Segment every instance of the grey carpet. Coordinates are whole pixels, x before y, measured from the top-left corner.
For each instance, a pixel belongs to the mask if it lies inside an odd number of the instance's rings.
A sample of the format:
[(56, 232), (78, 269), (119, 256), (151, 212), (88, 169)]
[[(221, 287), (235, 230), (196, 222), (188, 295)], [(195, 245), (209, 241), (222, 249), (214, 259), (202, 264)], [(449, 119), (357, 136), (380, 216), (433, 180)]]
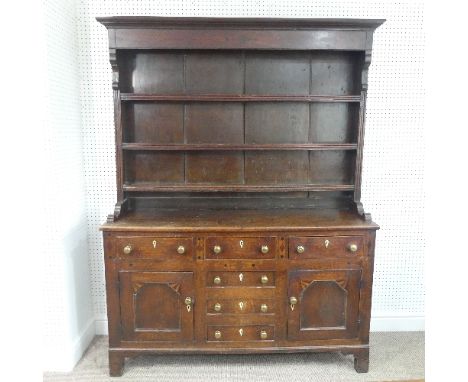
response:
[(178, 355), (140, 356), (126, 361), (123, 376), (119, 378), (108, 377), (107, 337), (96, 337), (84, 356), (71, 373), (44, 373), (44, 381), (130, 381), (144, 382), (149, 381), (167, 382), (190, 381), (217, 382), (224, 381), (248, 382), (263, 381), (273, 382), (278, 381), (318, 381), (322, 382), (355, 381), (398, 381), (424, 378), (424, 332), (398, 332), (394, 333), (371, 333), (371, 352), (369, 374), (357, 374), (353, 368), (353, 356), (334, 353), (279, 354), (250, 356), (246, 355), (198, 355), (184, 356)]

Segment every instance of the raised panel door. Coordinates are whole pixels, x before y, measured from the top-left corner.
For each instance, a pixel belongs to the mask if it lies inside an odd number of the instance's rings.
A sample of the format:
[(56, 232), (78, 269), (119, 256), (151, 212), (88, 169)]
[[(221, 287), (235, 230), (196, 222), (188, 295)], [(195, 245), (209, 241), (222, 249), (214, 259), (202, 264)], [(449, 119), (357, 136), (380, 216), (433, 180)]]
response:
[(119, 273), (120, 287), (121, 315), (123, 340), (135, 341), (191, 341), (193, 337), (193, 315), (194, 289), (192, 272), (131, 272), (123, 271)]
[(288, 313), (288, 338), (292, 340), (303, 340), (353, 338), (358, 336), (358, 322), (361, 270), (355, 269), (347, 269), (345, 270), (297, 270), (289, 273), (288, 288), (289, 305), (287, 309)]

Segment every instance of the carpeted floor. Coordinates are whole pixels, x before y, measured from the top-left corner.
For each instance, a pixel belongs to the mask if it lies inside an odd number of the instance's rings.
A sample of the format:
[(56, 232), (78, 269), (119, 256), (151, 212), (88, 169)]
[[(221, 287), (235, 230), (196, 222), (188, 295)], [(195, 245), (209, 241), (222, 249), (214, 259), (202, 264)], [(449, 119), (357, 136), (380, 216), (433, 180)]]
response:
[(44, 373), (44, 381), (82, 381), (133, 381), (143, 382), (152, 381), (165, 382), (192, 381), (215, 382), (226, 381), (245, 382), (266, 381), (270, 382), (281, 381), (317, 381), (321, 382), (356, 381), (404, 381), (424, 378), (424, 332), (396, 332), (394, 333), (371, 333), (371, 352), (369, 374), (357, 374), (354, 369), (352, 356), (333, 353), (320, 353), (257, 355), (253, 356), (245, 355), (215, 356), (211, 355), (183, 356), (174, 355), (156, 356), (142, 356), (126, 360), (124, 374), (120, 379), (108, 377), (107, 337), (102, 336), (96, 337), (82, 359), (71, 373)]

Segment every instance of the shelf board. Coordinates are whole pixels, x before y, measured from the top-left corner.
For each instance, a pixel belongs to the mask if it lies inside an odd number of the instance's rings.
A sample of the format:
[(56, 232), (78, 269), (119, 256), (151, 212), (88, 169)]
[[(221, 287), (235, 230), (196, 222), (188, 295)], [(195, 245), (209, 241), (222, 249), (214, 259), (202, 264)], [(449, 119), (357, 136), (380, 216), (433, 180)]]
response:
[(129, 93), (121, 93), (119, 98), (123, 101), (153, 101), (190, 102), (361, 102), (361, 96), (359, 95), (276, 95), (240, 95), (218, 94), (203, 94), (185, 95), (181, 94), (169, 95), (143, 94)]
[(235, 151), (244, 150), (253, 151), (276, 150), (357, 150), (357, 144), (351, 143), (346, 143), (340, 144), (336, 143), (318, 143), (314, 144), (310, 143), (304, 144), (159, 144), (137, 143), (122, 143), (122, 149), (127, 150), (158, 151), (195, 151), (208, 150), (213, 151), (217, 150), (224, 151)]
[(141, 182), (137, 183), (126, 183), (122, 186), (124, 191), (139, 192), (282, 192), (305, 191), (353, 191), (355, 187), (353, 184), (302, 184), (280, 185), (250, 185), (242, 184), (220, 185), (198, 184), (157, 184), (149, 182)]

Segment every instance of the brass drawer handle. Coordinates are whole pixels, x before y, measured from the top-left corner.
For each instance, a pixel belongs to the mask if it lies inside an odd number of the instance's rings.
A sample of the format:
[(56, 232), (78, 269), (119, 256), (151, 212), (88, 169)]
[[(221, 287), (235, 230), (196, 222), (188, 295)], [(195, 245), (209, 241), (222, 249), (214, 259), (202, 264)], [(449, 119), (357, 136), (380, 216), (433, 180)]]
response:
[(266, 245), (262, 245), (261, 247), (261, 251), (263, 254), (267, 254), (269, 251), (269, 247)]
[(222, 336), (221, 332), (218, 330), (216, 332), (215, 330), (214, 336), (216, 339), (220, 339)]
[(261, 305), (260, 309), (262, 313), (266, 313), (268, 311), (268, 307), (267, 304), (261, 304)]
[(187, 311), (190, 312), (191, 310), (191, 308), (193, 301), (191, 297), (186, 297), (184, 301), (184, 302), (186, 306)]
[(183, 245), (179, 245), (181, 246), (178, 246), (177, 250), (178, 254), (184, 254), (185, 252), (185, 247)]
[(123, 248), (123, 252), (128, 255), (131, 254), (132, 250), (133, 252), (133, 248), (132, 245), (129, 244), (127, 245)]
[(352, 243), (352, 244), (349, 245), (348, 248), (351, 252), (357, 252), (358, 248), (357, 244)]
[(213, 283), (219, 285), (221, 282), (221, 278), (219, 276), (215, 276), (213, 280)]
[(298, 245), (296, 249), (297, 253), (301, 254), (305, 252), (305, 247), (302, 245)]
[(262, 340), (266, 340), (268, 337), (268, 335), (266, 331), (264, 330), (263, 329), (260, 333), (260, 337)]
[(221, 246), (217, 245), (216, 244), (213, 248), (214, 253), (217, 254), (221, 253)]
[(290, 307), (292, 311), (294, 310), (295, 306), (296, 305), (298, 301), (296, 297), (292, 296), (292, 298), (291, 296), (289, 300), (290, 304)]
[(267, 276), (268, 275), (262, 275), (261, 278), (261, 283), (263, 284), (267, 284), (269, 280)]
[(221, 305), (220, 303), (216, 303), (214, 306), (214, 311), (219, 312), (221, 311)]

